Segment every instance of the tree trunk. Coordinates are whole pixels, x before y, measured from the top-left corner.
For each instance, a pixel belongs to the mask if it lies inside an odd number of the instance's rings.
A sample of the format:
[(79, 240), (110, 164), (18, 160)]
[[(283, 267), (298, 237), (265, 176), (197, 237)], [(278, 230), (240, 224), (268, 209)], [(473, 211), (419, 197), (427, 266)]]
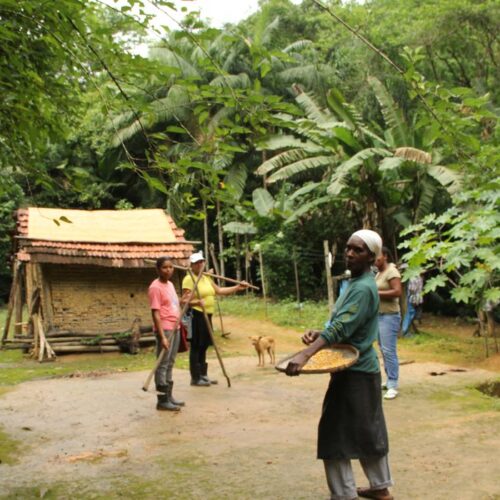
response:
[(202, 208), (204, 216), (203, 222), (204, 240), (204, 254), (206, 262), (206, 269), (210, 269), (210, 262), (208, 246), (209, 245), (208, 236), (208, 220), (207, 205), (206, 200), (202, 200)]
[(224, 246), (223, 235), (222, 222), (222, 218), (220, 205), (220, 201), (218, 200), (216, 201), (217, 219), (218, 245), (219, 249), (219, 267), (221, 275), (225, 276), (225, 265), (223, 256)]

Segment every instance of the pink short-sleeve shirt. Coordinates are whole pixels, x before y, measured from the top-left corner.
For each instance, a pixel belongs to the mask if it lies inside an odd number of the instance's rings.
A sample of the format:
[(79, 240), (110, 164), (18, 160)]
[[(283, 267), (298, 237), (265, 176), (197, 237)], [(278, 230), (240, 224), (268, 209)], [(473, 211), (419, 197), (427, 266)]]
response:
[(160, 314), (161, 323), (164, 330), (172, 330), (180, 314), (179, 300), (173, 284), (169, 281), (166, 283), (162, 283), (159, 279), (155, 279), (149, 287), (148, 292), (150, 307), (153, 310), (159, 310)]

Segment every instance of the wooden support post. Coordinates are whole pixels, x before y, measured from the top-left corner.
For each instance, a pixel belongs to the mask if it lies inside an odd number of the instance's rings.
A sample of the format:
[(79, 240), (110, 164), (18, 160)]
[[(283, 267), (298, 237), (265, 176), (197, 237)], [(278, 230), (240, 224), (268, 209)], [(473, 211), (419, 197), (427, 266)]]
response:
[[(248, 237), (245, 233), (244, 238), (244, 253), (245, 277), (245, 281), (249, 283), (250, 281), (249, 275), (250, 259), (250, 254), (248, 246)], [(248, 287), (245, 291), (245, 294), (248, 294), (249, 290)]]
[(268, 314), (267, 301), (266, 286), (265, 282), (264, 265), (262, 251), (260, 247), (260, 245), (258, 251), (259, 259), (260, 273), (261, 277), (261, 281), (263, 296), (265, 307), (265, 317), (267, 318)]
[(300, 288), (298, 270), (296, 254), (296, 252), (294, 248), (292, 258), (293, 262), (295, 279), (296, 291), (297, 299), (297, 303), (300, 313)]
[(241, 274), (240, 250), (240, 236), (237, 232), (235, 236), (236, 256), (236, 278), (238, 281), (242, 281)]
[(216, 199), (217, 221), (218, 243), (219, 250), (220, 274), (218, 271), (217, 274), (225, 275), (225, 265), (223, 255), (224, 247), (223, 230), (222, 226), (221, 213), (220, 200)]
[(19, 286), (19, 279), (20, 275), (19, 271), (20, 267), (20, 262), (16, 261), (14, 265), (13, 274), (13, 278), (9, 298), (8, 308), (7, 315), (2, 338), (2, 344), (7, 339), (10, 328), (11, 319), (14, 309), (14, 304), (17, 294), (17, 289)]
[(17, 277), (18, 285), (16, 290), (16, 294), (14, 300), (14, 317), (15, 323), (14, 336), (23, 335), (23, 318), (22, 314), (23, 310), (23, 268), (24, 267), (20, 266)]
[(333, 309), (334, 303), (334, 296), (332, 276), (331, 272), (331, 268), (332, 264), (330, 256), (328, 240), (324, 240), (323, 245), (325, 262), (326, 280), (327, 288), (328, 304), (329, 312), (331, 313)]

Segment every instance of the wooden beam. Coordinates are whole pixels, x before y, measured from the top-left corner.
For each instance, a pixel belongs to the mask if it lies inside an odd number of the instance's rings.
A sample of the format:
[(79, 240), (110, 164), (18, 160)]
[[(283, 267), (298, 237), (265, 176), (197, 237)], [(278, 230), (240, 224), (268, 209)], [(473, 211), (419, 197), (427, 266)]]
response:
[(12, 315), (14, 308), (14, 304), (17, 293), (17, 289), (19, 285), (19, 270), (21, 265), (19, 261), (16, 260), (14, 264), (13, 274), (13, 278), (10, 292), (9, 299), (7, 315), (2, 338), (2, 344), (8, 336)]

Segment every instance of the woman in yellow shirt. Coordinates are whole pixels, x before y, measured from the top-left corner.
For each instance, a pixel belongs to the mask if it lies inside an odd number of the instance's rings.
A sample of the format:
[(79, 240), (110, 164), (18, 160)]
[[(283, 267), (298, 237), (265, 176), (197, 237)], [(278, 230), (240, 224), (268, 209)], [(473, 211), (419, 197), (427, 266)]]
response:
[[(192, 337), (190, 343), (190, 350), (189, 359), (191, 378), (191, 385), (196, 386), (208, 387), (212, 384), (216, 384), (217, 380), (209, 380), (207, 374), (208, 366), (206, 360), (206, 353), (208, 348), (212, 343), (210, 333), (204, 317), (203, 310), (205, 310), (211, 324), (215, 306), (215, 295), (230, 295), (248, 287), (246, 282), (230, 287), (220, 287), (213, 282), (208, 276), (203, 276), (199, 279), (196, 292), (192, 293), (194, 286), (193, 278), (188, 274), (183, 278), (182, 287), (183, 292), (181, 302), (184, 303), (189, 300), (192, 312)], [(202, 252), (191, 254), (190, 260), (191, 266), (191, 270), (196, 279), (203, 270), (205, 262)]]

